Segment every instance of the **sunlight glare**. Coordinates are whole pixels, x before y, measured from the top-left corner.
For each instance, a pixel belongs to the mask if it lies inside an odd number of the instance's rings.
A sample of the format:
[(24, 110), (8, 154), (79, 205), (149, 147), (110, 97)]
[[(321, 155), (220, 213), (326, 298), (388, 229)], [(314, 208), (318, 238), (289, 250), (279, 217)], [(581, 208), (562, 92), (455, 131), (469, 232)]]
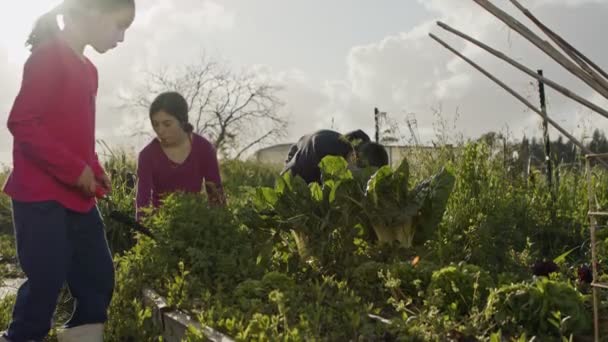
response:
[(52, 9), (60, 3), (58, 0), (27, 0), (29, 1), (11, 2), (3, 2), (0, 5), (0, 31), (4, 33), (0, 39), (0, 50), (4, 50), (7, 55), (9, 63), (21, 65), (29, 54), (29, 50), (25, 46), (25, 42), (30, 31), (36, 19), (41, 15)]

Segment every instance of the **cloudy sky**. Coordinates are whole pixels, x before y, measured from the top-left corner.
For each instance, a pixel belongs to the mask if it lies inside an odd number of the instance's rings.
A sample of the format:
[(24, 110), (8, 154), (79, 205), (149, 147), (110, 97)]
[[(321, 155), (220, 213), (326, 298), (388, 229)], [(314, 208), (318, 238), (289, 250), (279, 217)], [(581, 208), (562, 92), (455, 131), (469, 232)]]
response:
[[(341, 0), (324, 1), (243, 0), (139, 0), (136, 20), (120, 47), (103, 56), (88, 50), (88, 56), (97, 64), (100, 75), (100, 92), (98, 98), (98, 136), (114, 146), (129, 146), (137, 151), (147, 140), (130, 138), (136, 122), (145, 122), (147, 113), (121, 110), (120, 96), (140, 86), (146, 71), (194, 63), (204, 53), (229, 65), (236, 70), (247, 69), (285, 88), (279, 95), (286, 104), (284, 112), (290, 123), (285, 143), (295, 140), (302, 134), (320, 128), (332, 128), (343, 131), (360, 127), (373, 134), (373, 108), (377, 106), (399, 124), (403, 135), (409, 139), (409, 132), (405, 126), (406, 114), (417, 121), (419, 138), (425, 143), (433, 141), (442, 120), (452, 136), (476, 137), (490, 130), (508, 132), (516, 139), (536, 133), (540, 123), (537, 116), (492, 83), (428, 37), (429, 32), (435, 33), (496, 74), (536, 104), (537, 100), (536, 86), (532, 79), (482, 51), (459, 40), (437, 27), (434, 22), (441, 20), (505, 52), (534, 69), (543, 68), (545, 74), (599, 104), (606, 104), (588, 88), (477, 5), (471, 0)], [(57, 4), (57, 0), (29, 0), (0, 4), (0, 119), (0, 163), (10, 164), (11, 138), (5, 123), (21, 80), (22, 64), (29, 54), (23, 43), (35, 18)], [(608, 68), (608, 48), (603, 39), (608, 29), (608, 0), (521, 0), (544, 22), (599, 64)], [(549, 114), (567, 129), (580, 135), (592, 128), (606, 126), (607, 120), (582, 108), (548, 89)], [(503, 9), (521, 18), (509, 1), (496, 1)]]

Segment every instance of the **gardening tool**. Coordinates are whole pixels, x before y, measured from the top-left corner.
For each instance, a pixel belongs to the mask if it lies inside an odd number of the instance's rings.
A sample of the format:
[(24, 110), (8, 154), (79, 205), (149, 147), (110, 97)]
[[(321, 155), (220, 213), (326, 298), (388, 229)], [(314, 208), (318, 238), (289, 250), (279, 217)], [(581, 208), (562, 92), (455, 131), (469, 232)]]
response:
[(155, 239), (154, 235), (150, 229), (142, 225), (134, 219), (128, 215), (117, 210), (111, 210), (115, 207), (113, 202), (107, 197), (107, 191), (102, 185), (97, 185), (95, 195), (98, 200), (105, 201), (109, 205), (110, 211), (109, 217), (115, 221), (123, 224), (130, 227), (139, 232), (153, 239)]

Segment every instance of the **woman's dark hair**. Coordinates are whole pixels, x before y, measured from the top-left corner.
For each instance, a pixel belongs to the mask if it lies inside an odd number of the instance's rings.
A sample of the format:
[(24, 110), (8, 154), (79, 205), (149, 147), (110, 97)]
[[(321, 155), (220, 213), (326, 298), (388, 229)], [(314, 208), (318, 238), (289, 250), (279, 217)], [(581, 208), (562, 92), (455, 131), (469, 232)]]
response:
[(48, 40), (56, 36), (60, 31), (57, 21), (57, 16), (61, 14), (73, 13), (85, 9), (92, 9), (104, 12), (110, 12), (126, 8), (135, 8), (135, 0), (64, 0), (61, 4), (57, 6), (37, 19), (31, 32), (26, 42), (26, 46), (30, 46), (33, 49)]
[(186, 132), (191, 134), (193, 131), (193, 127), (188, 120), (188, 104), (184, 97), (179, 92), (164, 92), (157, 96), (150, 106), (149, 112), (150, 118), (155, 114), (162, 111), (176, 118)]

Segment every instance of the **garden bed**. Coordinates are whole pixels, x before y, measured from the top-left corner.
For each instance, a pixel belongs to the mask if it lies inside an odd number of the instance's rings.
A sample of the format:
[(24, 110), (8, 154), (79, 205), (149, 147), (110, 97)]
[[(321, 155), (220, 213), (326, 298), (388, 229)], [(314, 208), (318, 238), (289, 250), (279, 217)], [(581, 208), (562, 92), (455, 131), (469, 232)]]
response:
[(142, 292), (145, 305), (152, 309), (152, 316), (153, 324), (162, 330), (163, 338), (169, 342), (179, 342), (184, 338), (189, 327), (193, 328), (204, 333), (205, 337), (214, 342), (231, 342), (235, 340), (209, 327), (203, 326), (189, 315), (178, 310), (174, 310), (167, 304), (166, 300), (155, 291), (151, 289), (144, 289)]

